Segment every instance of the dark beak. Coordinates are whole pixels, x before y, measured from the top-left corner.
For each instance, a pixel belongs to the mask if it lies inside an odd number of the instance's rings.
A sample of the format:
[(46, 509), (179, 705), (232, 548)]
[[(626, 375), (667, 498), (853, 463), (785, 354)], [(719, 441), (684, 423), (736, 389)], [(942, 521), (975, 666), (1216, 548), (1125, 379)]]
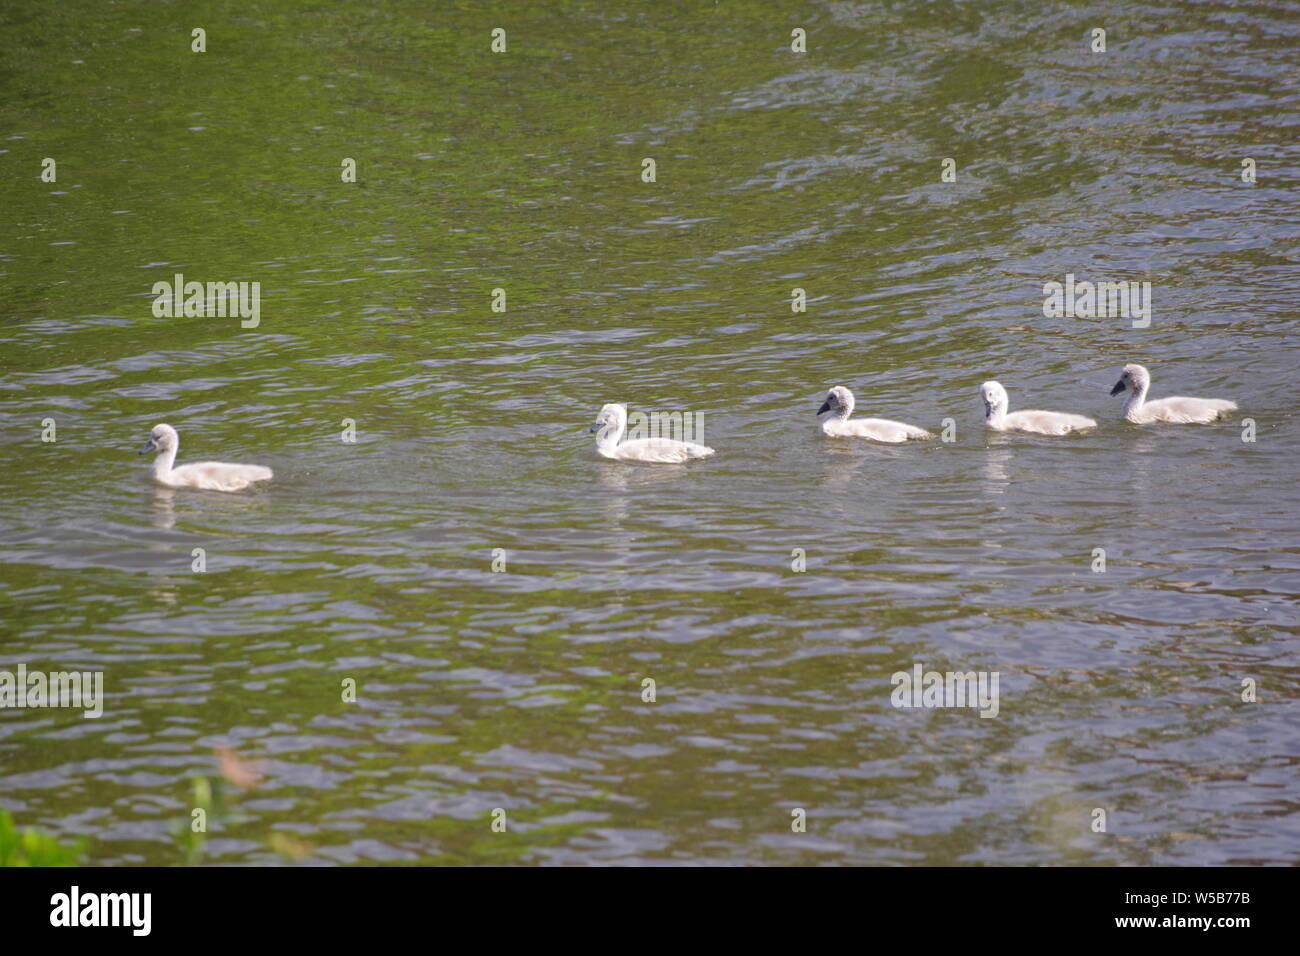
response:
[(1110, 395), (1113, 396), (1118, 394), (1124, 391), (1126, 387), (1124, 382), (1122, 379), (1110, 390)]
[(595, 432), (599, 430), (603, 427), (603, 422), (596, 422), (587, 430), (590, 432)]
[(826, 400), (821, 406), (816, 413), (818, 416), (830, 410), (832, 406), (829, 400)]
[(144, 447), (139, 450), (138, 454), (142, 455), (148, 452), (155, 450), (157, 446), (151, 437), (147, 442)]

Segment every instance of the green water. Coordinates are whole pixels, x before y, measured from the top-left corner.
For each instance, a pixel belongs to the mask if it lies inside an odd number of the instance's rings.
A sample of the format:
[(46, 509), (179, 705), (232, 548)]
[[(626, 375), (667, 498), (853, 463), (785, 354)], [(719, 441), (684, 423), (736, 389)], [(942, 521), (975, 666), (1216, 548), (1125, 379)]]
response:
[[(0, 461), (0, 669), (103, 671), (106, 700), (99, 720), (72, 710), (0, 710), (0, 807), (59, 836), (89, 839), (94, 864), (181, 863), (194, 777), (219, 778), (214, 748), (231, 745), (267, 778), (246, 793), (226, 783), (201, 859), (221, 863), (279, 862), (290, 838), (315, 862), (534, 863), (1204, 864), (1300, 862), (1296, 797), (1300, 539), (1296, 522), (1297, 46), (1300, 23), (1280, 5), (967, 3), (338, 4), (17, 3), (0, 12)], [(602, 460), (586, 430), (603, 403), (701, 415), (715, 456), (684, 468)], [(153, 489), (136, 450), (159, 421), (181, 431), (180, 458), (268, 464), (273, 482), (237, 495)], [(1241, 412), (1214, 426), (1127, 426), (1109, 392), (1124, 363), (1151, 367), (1154, 394), (1234, 398)], [(923, 667), (1000, 674), (999, 715), (892, 707), (890, 675)], [(1151, 327), (1116, 318), (1044, 318), (1043, 283), (1067, 276), (1152, 282)], [(832, 384), (853, 388), (860, 411), (956, 435), (898, 447), (822, 438), (813, 413)], [(153, 315), (155, 281), (260, 282), (260, 320)], [(977, 387), (991, 377), (1007, 385), (1013, 406), (1093, 416), (1101, 427), (1067, 438), (986, 434)], [(1092, 27), (1107, 28), (1107, 52), (1090, 51)]]

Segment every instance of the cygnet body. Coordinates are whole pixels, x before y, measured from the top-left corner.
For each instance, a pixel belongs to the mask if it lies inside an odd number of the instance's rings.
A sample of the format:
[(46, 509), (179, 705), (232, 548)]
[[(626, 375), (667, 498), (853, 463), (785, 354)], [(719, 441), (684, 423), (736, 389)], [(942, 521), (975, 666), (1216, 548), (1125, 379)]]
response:
[(242, 490), (257, 481), (268, 480), (273, 477), (272, 470), (264, 466), (213, 462), (190, 463), (174, 468), (179, 442), (177, 430), (166, 424), (158, 424), (153, 428), (149, 440), (139, 454), (157, 450), (158, 456), (150, 469), (153, 479), (160, 484), (173, 488), (187, 488), (203, 490), (228, 491)]
[(886, 443), (901, 443), (911, 439), (925, 439), (933, 437), (928, 431), (915, 426), (890, 420), (875, 418), (849, 419), (856, 402), (852, 392), (844, 386), (835, 386), (830, 389), (824, 402), (817, 412), (818, 417), (828, 411), (836, 413), (821, 424), (821, 432), (828, 437), (859, 437)]
[(1150, 386), (1150, 374), (1146, 368), (1137, 364), (1128, 364), (1123, 368), (1121, 377), (1111, 391), (1112, 396), (1128, 390), (1131, 394), (1126, 398), (1123, 408), (1123, 419), (1135, 424), (1145, 424), (1158, 422), (1173, 423), (1210, 423), (1222, 415), (1237, 409), (1236, 403), (1229, 400), (1196, 398), (1177, 396), (1147, 401), (1146, 396)]
[(998, 381), (989, 381), (981, 384), (981, 395), (985, 408), (985, 427), (998, 431), (1018, 431), (1037, 434), (1057, 436), (1084, 429), (1096, 427), (1096, 421), (1080, 415), (1050, 411), (1036, 410), (1008, 411), (1009, 399), (1005, 389)]
[(621, 442), (627, 423), (627, 410), (625, 405), (609, 402), (600, 409), (596, 423), (591, 426), (590, 431), (597, 432), (596, 446), (599, 454), (610, 459), (651, 463), (681, 463), (691, 459), (707, 457), (715, 453), (715, 449), (701, 444), (664, 438), (651, 438), (637, 439)]

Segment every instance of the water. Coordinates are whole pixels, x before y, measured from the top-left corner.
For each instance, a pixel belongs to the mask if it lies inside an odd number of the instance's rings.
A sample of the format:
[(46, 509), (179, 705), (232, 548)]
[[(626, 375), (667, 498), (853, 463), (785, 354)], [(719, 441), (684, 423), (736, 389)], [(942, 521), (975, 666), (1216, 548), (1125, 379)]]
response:
[[(60, 836), (89, 838), (91, 863), (179, 863), (194, 776), (217, 780), (216, 746), (259, 761), (267, 782), (246, 793), (227, 785), (201, 859), (222, 863), (278, 862), (287, 839), (312, 863), (990, 863), (1179, 864), (1300, 862), (1297, 796), (1300, 597), (1294, 406), (1299, 22), (1271, 5), (815, 4), (793, 17), (777, 3), (504, 5), (490, 14), (411, 3), (329, 7), (303, 19), (273, 4), (211, 3), (202, 16), (148, 3), (65, 3), (7, 10), (3, 30), (0, 483), (0, 668), (103, 670), (107, 701), (98, 721), (68, 710), (0, 711), (0, 808)], [(603, 402), (701, 414), (716, 457), (684, 467), (631, 466), (598, 458), (586, 428)], [(155, 492), (134, 452), (160, 420), (181, 430), (180, 461), (212, 458), (272, 465), (276, 480), (252, 493)], [(1129, 360), (1151, 367), (1154, 393), (1236, 398), (1242, 412), (1218, 426), (1131, 428), (1107, 392)], [(853, 387), (860, 411), (938, 428), (952, 417), (957, 440), (893, 447), (822, 439), (813, 414), (831, 384)], [(1152, 282), (1151, 328), (1119, 318), (1044, 318), (1042, 284), (1066, 276)], [(999, 672), (999, 715), (891, 707), (891, 673), (925, 669)], [(179, 272), (196, 281), (261, 281), (260, 326), (220, 317), (154, 318), (152, 288)], [(1063, 439), (983, 434), (977, 386), (995, 376), (1009, 388), (1013, 408), (1055, 408), (1098, 418), (1096, 432)], [(1091, 27), (1107, 27), (1107, 53), (1089, 51)], [(789, 52), (792, 28), (807, 29), (809, 53)], [(507, 53), (489, 52), (491, 27), (507, 29)], [(188, 51), (194, 26), (207, 29), (207, 53)], [(342, 158), (357, 160), (358, 182), (340, 182)], [(57, 183), (39, 181), (44, 157), (57, 160)], [(807, 313), (790, 311), (793, 288), (807, 289)], [(507, 833), (490, 831), (492, 809), (507, 810)], [(791, 832), (792, 809), (807, 810), (807, 833)]]

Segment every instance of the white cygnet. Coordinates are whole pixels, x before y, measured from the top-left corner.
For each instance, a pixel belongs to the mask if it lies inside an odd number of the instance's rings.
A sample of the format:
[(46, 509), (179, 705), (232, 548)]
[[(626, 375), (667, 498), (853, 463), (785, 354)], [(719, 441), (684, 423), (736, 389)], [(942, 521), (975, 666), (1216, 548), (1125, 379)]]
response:
[(680, 463), (691, 459), (707, 457), (715, 453), (715, 449), (701, 444), (658, 437), (633, 439), (619, 444), (627, 427), (627, 410), (624, 404), (609, 403), (602, 406), (596, 422), (589, 430), (598, 433), (596, 443), (598, 453), (606, 458), (627, 461), (655, 463)]
[(1123, 407), (1123, 419), (1136, 424), (1144, 424), (1157, 422), (1178, 423), (1212, 423), (1221, 415), (1238, 409), (1236, 403), (1229, 400), (1193, 398), (1177, 396), (1148, 401), (1146, 397), (1150, 384), (1150, 376), (1147, 368), (1137, 364), (1128, 364), (1123, 368), (1121, 377), (1111, 391), (1112, 396), (1127, 390), (1131, 392)]
[(818, 417), (828, 411), (834, 411), (835, 415), (821, 423), (821, 432), (828, 437), (860, 437), (887, 443), (901, 443), (911, 439), (925, 439), (933, 437), (927, 430), (908, 424), (879, 418), (848, 419), (856, 403), (852, 392), (844, 386), (835, 386), (830, 389), (824, 402), (817, 412)]
[(222, 491), (239, 491), (258, 481), (267, 480), (273, 477), (272, 470), (264, 466), (213, 462), (192, 463), (174, 467), (179, 442), (177, 430), (166, 424), (158, 424), (153, 428), (149, 440), (139, 454), (157, 450), (158, 456), (151, 469), (153, 480), (167, 487)]
[(998, 381), (988, 381), (981, 385), (981, 394), (985, 407), (985, 423), (988, 428), (999, 431), (1017, 431), (1047, 435), (1064, 435), (1073, 431), (1096, 427), (1096, 421), (1081, 415), (1039, 410), (1025, 410), (1008, 413), (1009, 398), (1005, 389)]

